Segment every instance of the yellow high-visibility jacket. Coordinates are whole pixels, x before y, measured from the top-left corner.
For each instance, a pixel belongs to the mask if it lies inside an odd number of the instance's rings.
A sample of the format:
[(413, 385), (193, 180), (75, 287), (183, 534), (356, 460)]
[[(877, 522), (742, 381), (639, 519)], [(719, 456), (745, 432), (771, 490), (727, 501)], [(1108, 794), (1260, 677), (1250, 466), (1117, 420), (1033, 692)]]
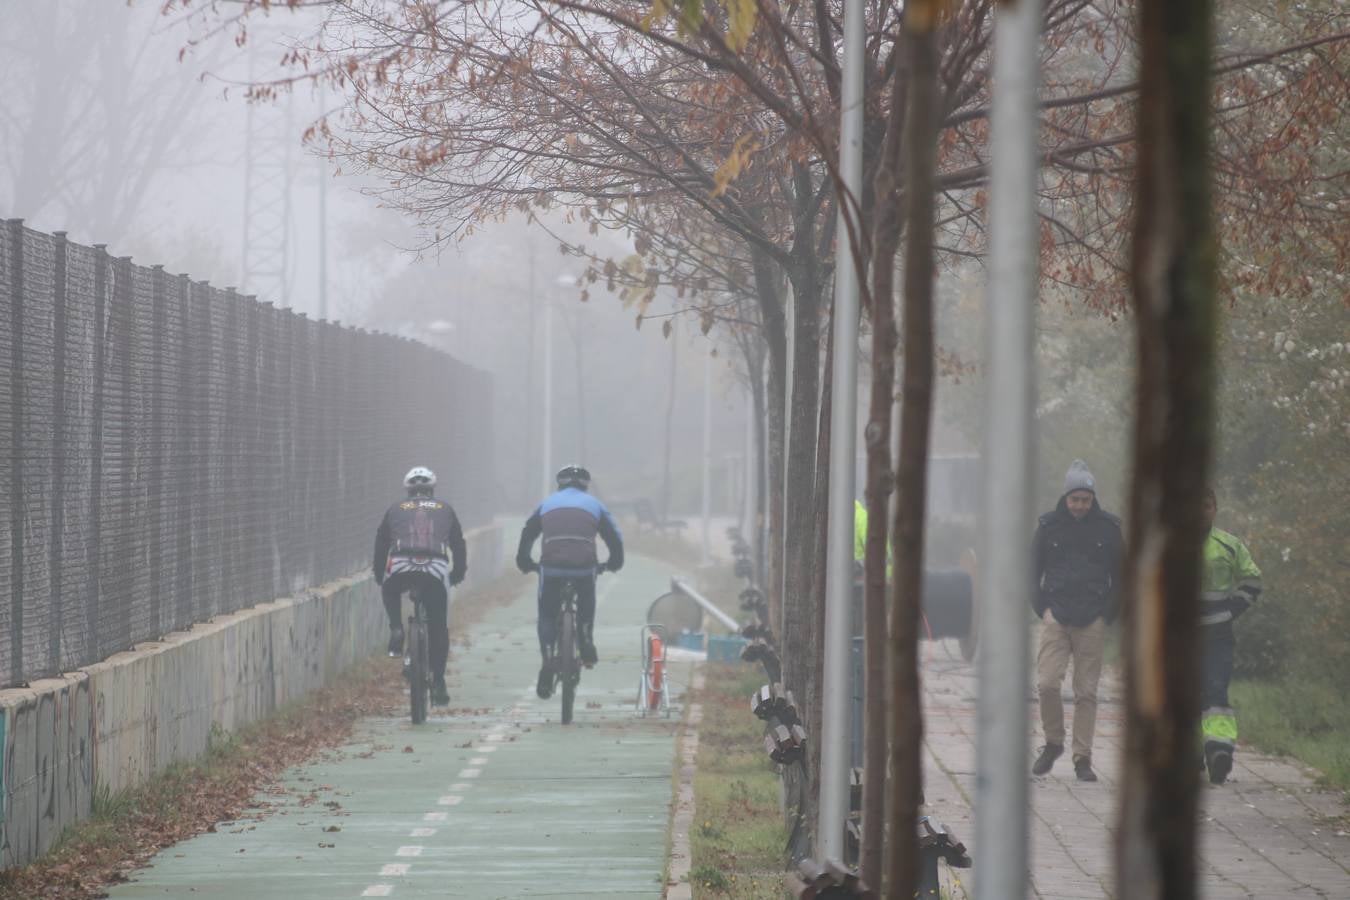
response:
[(1203, 549), (1203, 568), (1201, 625), (1213, 625), (1231, 621), (1255, 601), (1262, 589), (1261, 573), (1244, 544), (1233, 535), (1217, 528), (1211, 528)]

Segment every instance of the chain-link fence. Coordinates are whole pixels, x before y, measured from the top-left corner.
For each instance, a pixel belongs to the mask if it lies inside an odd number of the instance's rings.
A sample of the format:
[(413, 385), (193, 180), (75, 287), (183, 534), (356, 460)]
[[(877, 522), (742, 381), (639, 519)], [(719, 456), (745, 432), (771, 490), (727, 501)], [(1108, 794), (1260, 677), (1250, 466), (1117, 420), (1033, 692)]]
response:
[(385, 507), (400, 495), (402, 474), (414, 463), (433, 467), (467, 528), (491, 518), (494, 496), (490, 377), (420, 343), (323, 323), (176, 275), (30, 230), (14, 219), (0, 225), (0, 685), (11, 686), (89, 664), (136, 643), (369, 567), (375, 527)]

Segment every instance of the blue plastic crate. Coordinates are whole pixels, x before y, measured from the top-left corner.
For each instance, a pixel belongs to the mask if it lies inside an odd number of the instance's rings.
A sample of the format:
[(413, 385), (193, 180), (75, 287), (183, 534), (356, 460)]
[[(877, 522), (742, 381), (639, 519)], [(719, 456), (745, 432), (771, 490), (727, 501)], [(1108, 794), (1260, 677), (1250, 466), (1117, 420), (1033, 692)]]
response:
[(711, 635), (707, 641), (707, 657), (708, 661), (727, 662), (739, 662), (741, 652), (748, 642), (745, 638), (734, 635)]
[(676, 638), (675, 645), (683, 649), (698, 651), (704, 650), (704, 640), (705, 636), (703, 632), (683, 631)]

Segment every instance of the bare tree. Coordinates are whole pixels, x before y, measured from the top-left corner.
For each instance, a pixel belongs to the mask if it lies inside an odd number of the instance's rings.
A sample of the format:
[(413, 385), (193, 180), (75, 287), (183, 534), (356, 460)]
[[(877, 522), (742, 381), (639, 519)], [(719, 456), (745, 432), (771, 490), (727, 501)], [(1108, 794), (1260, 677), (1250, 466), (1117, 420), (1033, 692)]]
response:
[[(78, 9), (71, 3), (16, 4), (7, 20), (0, 59), (9, 89), (0, 93), (0, 120), (11, 127), (0, 129), (0, 163), (9, 182), (4, 192), (15, 215), (32, 218), (59, 213), (72, 231), (106, 239), (125, 234), (141, 208), (155, 175), (185, 164), (204, 114), (202, 86), (193, 78), (164, 78), (163, 69), (174, 66), (170, 41), (158, 39), (154, 11), (106, 5)], [(210, 42), (193, 62), (194, 69), (221, 59), (220, 42)]]

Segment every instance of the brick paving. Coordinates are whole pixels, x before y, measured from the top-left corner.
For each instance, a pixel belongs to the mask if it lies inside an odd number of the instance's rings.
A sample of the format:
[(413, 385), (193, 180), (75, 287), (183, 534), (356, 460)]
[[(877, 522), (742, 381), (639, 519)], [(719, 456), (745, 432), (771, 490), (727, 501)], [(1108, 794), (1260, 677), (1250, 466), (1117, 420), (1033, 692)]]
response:
[[(1240, 747), (1229, 783), (1220, 787), (1204, 786), (1202, 804), (1201, 896), (1209, 899), (1301, 897), (1350, 898), (1350, 808), (1345, 794), (1316, 786), (1315, 774), (1293, 763)], [(1067, 752), (1047, 777), (1031, 779), (1031, 896), (1061, 900), (1115, 897), (1112, 839), (1123, 739), (1123, 689), (1110, 672), (1103, 675), (1093, 764), (1101, 780), (1096, 785), (1077, 782)], [(952, 642), (924, 647), (926, 723), (925, 786), (931, 814), (951, 827), (973, 850), (976, 866), (973, 872), (946, 873), (950, 897), (973, 896), (972, 885), (979, 872), (979, 848), (973, 846), (974, 828), (976, 681), (974, 667), (961, 661)], [(1041, 743), (1037, 706), (1030, 685), (1027, 694), (1032, 728), (1029, 740), (1034, 748)], [(1065, 680), (1065, 706), (1071, 729), (1072, 701)]]

